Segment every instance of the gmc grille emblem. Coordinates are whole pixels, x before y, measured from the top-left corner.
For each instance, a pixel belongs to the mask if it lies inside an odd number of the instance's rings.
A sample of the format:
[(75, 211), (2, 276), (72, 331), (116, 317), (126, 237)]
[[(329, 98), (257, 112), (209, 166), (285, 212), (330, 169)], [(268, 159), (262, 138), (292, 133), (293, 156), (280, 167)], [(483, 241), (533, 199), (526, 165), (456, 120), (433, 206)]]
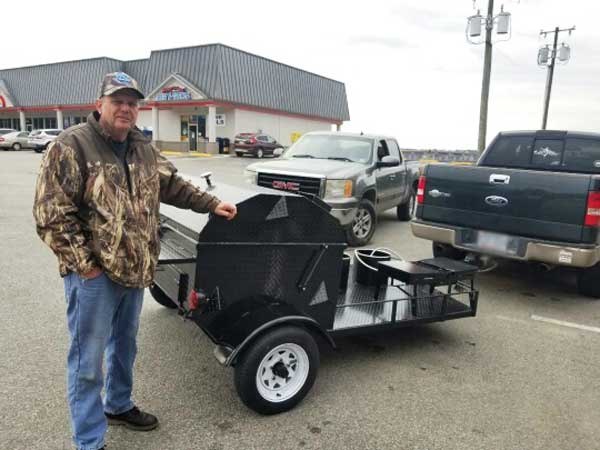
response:
[(289, 182), (277, 180), (274, 180), (272, 183), (273, 188), (283, 190), (295, 191), (299, 191), (300, 189), (300, 184), (296, 182)]

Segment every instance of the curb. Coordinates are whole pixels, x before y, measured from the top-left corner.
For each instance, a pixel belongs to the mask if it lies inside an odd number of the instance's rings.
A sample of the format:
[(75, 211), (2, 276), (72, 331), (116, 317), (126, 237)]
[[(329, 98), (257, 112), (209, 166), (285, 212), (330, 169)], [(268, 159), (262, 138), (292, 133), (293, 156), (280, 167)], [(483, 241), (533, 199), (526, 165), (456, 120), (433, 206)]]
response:
[(166, 151), (161, 151), (161, 154), (168, 156), (184, 156), (189, 157), (187, 156), (196, 157), (211, 157), (215, 155), (213, 155), (208, 153), (188, 152), (179, 152), (175, 151), (165, 150)]

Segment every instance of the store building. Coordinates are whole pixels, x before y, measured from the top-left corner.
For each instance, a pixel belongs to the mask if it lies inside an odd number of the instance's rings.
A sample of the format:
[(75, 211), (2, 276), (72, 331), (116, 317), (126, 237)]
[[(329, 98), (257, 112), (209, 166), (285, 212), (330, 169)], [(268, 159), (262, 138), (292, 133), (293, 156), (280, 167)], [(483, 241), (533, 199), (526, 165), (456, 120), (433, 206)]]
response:
[(220, 44), (210, 45), (153, 51), (148, 59), (121, 61), (109, 58), (99, 58), (11, 69), (0, 70), (0, 128), (27, 130), (43, 128), (65, 128), (85, 121), (88, 114), (94, 110), (94, 103), (98, 96), (100, 80), (105, 73), (120, 71), (125, 72), (136, 78), (147, 97), (142, 103), (137, 125), (154, 140), (159, 148), (173, 150), (196, 150), (214, 153), (218, 151), (217, 138), (233, 139), (236, 134), (243, 132), (259, 132), (271, 135), (285, 146), (290, 145), (294, 137), (309, 131), (328, 130), (350, 119), (344, 84), (306, 71)]

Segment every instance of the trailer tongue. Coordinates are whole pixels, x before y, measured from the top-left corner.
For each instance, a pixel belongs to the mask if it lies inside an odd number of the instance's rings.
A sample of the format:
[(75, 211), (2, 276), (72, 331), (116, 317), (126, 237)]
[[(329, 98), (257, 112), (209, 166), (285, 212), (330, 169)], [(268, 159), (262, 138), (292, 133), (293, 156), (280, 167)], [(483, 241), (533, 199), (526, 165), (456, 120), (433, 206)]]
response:
[[(321, 201), (289, 193), (254, 187), (247, 189), (217, 184), (210, 192), (237, 204), (238, 216), (231, 221), (161, 205), (161, 254), (151, 293), (158, 302), (179, 312), (197, 324), (216, 345), (215, 355), (222, 364), (235, 367), (235, 385), (241, 399), (249, 407), (262, 414), (279, 413), (293, 408), (307, 394), (315, 380), (319, 364), (319, 351), (315, 340), (318, 335), (335, 347), (334, 338), (344, 335), (370, 333), (380, 330), (476, 315), (478, 295), (473, 283), (476, 267), (443, 258), (438, 258), (410, 263), (396, 260), (380, 262), (368, 284), (361, 284), (354, 274), (361, 263), (359, 259), (349, 266), (342, 261), (346, 246), (343, 229)], [(201, 179), (191, 179), (199, 186)]]

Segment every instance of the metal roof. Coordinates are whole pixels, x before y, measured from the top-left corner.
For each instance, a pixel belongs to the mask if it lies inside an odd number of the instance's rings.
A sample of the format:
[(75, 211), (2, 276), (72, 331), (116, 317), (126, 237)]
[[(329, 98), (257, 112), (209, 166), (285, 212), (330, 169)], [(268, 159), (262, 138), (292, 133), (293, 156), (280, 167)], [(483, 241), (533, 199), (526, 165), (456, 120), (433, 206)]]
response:
[(102, 76), (107, 73), (121, 70), (123, 62), (108, 58), (96, 58), (87, 60), (74, 61), (4, 70), (0, 70), (0, 79), (3, 80), (16, 106), (76, 105), (93, 103), (98, 96)]
[(104, 74), (121, 70), (136, 78), (144, 92), (148, 93), (172, 74), (177, 73), (189, 80), (210, 98), (214, 100), (303, 115), (344, 121), (350, 119), (345, 87), (343, 83), (233, 48), (219, 43), (200, 46), (152, 51), (149, 58), (131, 61), (120, 61), (109, 58), (99, 58), (11, 69), (0, 70), (0, 80), (3, 80), (17, 107), (86, 104), (93, 103), (98, 96), (99, 84)]

